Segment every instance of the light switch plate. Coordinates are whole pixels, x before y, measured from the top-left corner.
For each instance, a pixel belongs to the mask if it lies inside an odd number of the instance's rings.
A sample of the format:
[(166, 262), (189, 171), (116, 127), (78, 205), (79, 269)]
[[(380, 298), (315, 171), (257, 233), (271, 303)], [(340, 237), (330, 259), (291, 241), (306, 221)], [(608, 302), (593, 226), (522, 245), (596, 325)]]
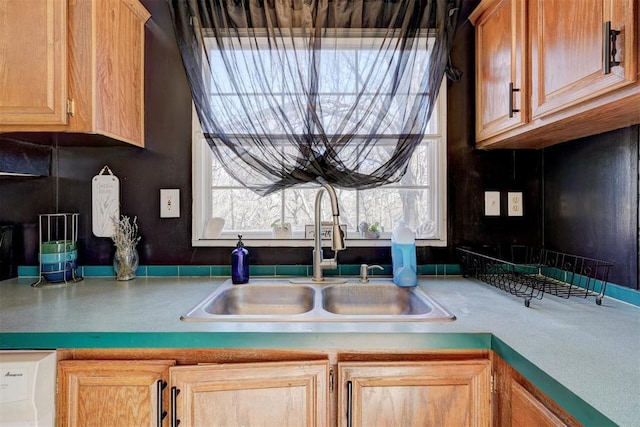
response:
[(508, 216), (523, 216), (523, 192), (508, 192)]
[(485, 216), (500, 216), (500, 191), (485, 191)]
[(176, 218), (180, 217), (180, 195), (179, 197), (180, 189), (160, 189), (160, 218)]

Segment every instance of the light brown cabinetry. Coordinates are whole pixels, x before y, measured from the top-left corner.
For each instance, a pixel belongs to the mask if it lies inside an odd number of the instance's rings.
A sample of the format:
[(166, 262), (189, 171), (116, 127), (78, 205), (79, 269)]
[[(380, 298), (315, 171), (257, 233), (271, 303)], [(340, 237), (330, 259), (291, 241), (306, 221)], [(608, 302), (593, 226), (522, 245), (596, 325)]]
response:
[[(57, 425), (62, 426), (156, 426), (160, 425), (203, 426), (272, 426), (276, 421), (279, 426), (327, 426), (329, 422), (329, 363), (328, 359), (234, 363), (216, 363), (222, 360), (245, 361), (247, 353), (211, 350), (142, 351), (61, 350), (61, 357), (103, 357), (108, 354), (115, 359), (60, 360), (58, 367)], [(172, 353), (177, 360), (153, 360), (154, 356), (165, 356)], [(129, 357), (138, 357), (141, 359), (115, 360)], [(173, 366), (179, 363), (188, 363), (180, 366)]]
[[(490, 387), (491, 365), (488, 352), (483, 350), (397, 354), (393, 353), (313, 352), (289, 350), (177, 349), (69, 349), (58, 351), (59, 362), (58, 381), (58, 425), (156, 425), (159, 414), (164, 411), (163, 425), (197, 426), (203, 425), (300, 426), (325, 426), (346, 425), (347, 381), (352, 383), (354, 425), (489, 425), (491, 418), (491, 396)], [(162, 391), (157, 388), (166, 382), (167, 386)]]
[(0, 126), (7, 124), (41, 123), (47, 125), (67, 124), (66, 104), (67, 94), (67, 63), (66, 59), (67, 45), (67, 2), (56, 0), (28, 1), (7, 0), (0, 2)]
[[(636, 60), (634, 49), (634, 22), (633, 5), (635, 0), (592, 0), (570, 1), (529, 0), (531, 63), (531, 96), (532, 118), (535, 119), (581, 102), (601, 96), (632, 83), (636, 80)], [(609, 36), (618, 31), (615, 35), (615, 44)], [(607, 22), (609, 26), (609, 31), (603, 30)], [(603, 54), (608, 48), (608, 56)], [(620, 62), (616, 66), (611, 62)]]
[[(588, 0), (580, 1), (546, 0), (483, 0), (469, 18), (476, 27), (476, 147), (481, 148), (539, 148), (574, 139), (640, 123), (640, 84), (638, 61), (640, 50), (638, 23), (640, 13), (637, 0)], [(509, 77), (517, 90), (507, 98)], [(524, 63), (524, 75), (513, 72)], [(522, 50), (523, 63), (516, 61)], [(495, 73), (500, 63), (504, 69)], [(509, 105), (520, 111), (514, 114)], [(523, 84), (518, 86), (518, 77)]]
[(579, 422), (560, 407), (556, 403), (537, 388), (502, 359), (494, 353), (493, 360), (494, 378), (496, 386), (494, 413), (495, 425), (502, 426), (538, 427), (565, 426), (570, 426), (574, 427), (581, 426)]
[(138, 0), (5, 0), (0, 3), (0, 110), (0, 132), (56, 132), (98, 134), (139, 146), (144, 146), (144, 25), (150, 15)]
[(166, 388), (169, 375), (169, 368), (176, 362), (163, 360), (109, 360), (65, 360), (59, 362), (58, 368), (57, 425), (66, 427), (79, 426), (158, 426), (158, 414), (163, 412), (162, 403), (168, 399)]
[(419, 425), (458, 426), (491, 426), (491, 368), (489, 360), (472, 360), (467, 361), (363, 362), (350, 362), (338, 364), (340, 390), (339, 394), (338, 425), (343, 426), (415, 426)]
[(511, 408), (510, 425), (514, 426), (549, 427), (558, 427), (569, 425), (564, 422), (531, 393), (515, 380), (511, 380)]
[(271, 426), (276, 424), (281, 427), (314, 426), (324, 426), (328, 425), (329, 375), (329, 361), (324, 361), (290, 362), (276, 362), (214, 365), (178, 366), (171, 369), (170, 382), (171, 391), (176, 401), (176, 409), (175, 416), (182, 426)]
[(57, 409), (57, 426), (101, 426), (105, 425), (166, 426), (178, 424), (185, 427), (206, 425), (297, 426), (411, 426), (415, 425), (496, 426), (578, 426), (578, 422), (529, 382), (497, 355), (486, 350), (430, 351), (405, 353), (371, 352), (229, 349), (59, 349)]
[(528, 116), (528, 104), (522, 102), (527, 87), (526, 68), (526, 30), (525, 0), (503, 0), (492, 4), (476, 23), (476, 104), (476, 133), (479, 139), (483, 139), (523, 124)]

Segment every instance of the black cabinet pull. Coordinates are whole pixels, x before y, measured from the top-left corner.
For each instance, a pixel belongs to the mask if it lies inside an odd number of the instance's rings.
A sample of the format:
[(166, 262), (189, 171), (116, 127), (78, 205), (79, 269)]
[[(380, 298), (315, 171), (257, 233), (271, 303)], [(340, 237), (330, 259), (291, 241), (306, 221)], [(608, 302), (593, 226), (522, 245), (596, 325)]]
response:
[(353, 407), (352, 409), (353, 404), (352, 387), (352, 381), (347, 381), (347, 427), (352, 427), (352, 413)]
[(603, 68), (604, 74), (609, 74), (611, 71), (611, 67), (620, 65), (620, 61), (616, 61), (617, 48), (616, 50), (617, 38), (621, 31), (611, 29), (611, 21), (606, 21), (603, 26)]
[(158, 380), (157, 383), (157, 426), (162, 427), (162, 423), (163, 419), (167, 416), (167, 412), (163, 410), (163, 400), (162, 395), (163, 390), (167, 387), (167, 383), (162, 380)]
[(512, 118), (516, 112), (520, 112), (520, 110), (518, 109), (514, 109), (514, 103), (513, 96), (514, 92), (518, 92), (521, 90), (518, 88), (514, 88), (514, 83), (510, 81), (509, 86), (509, 92), (508, 96), (509, 102), (509, 118)]
[(180, 420), (177, 419), (177, 396), (180, 392), (181, 391), (174, 386), (171, 389), (171, 427), (176, 427), (180, 424)]

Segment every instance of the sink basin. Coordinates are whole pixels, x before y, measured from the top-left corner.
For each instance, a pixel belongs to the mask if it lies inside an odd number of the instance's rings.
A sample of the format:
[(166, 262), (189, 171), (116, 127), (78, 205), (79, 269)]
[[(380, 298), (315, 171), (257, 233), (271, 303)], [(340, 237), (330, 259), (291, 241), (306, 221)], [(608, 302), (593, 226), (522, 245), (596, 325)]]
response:
[(204, 311), (216, 315), (292, 315), (304, 313), (313, 309), (315, 292), (312, 288), (304, 286), (297, 286), (279, 285), (275, 286), (253, 285), (244, 285), (226, 289), (208, 304), (203, 307)]
[(414, 321), (453, 321), (456, 317), (419, 288), (399, 288), (389, 279), (375, 279), (365, 285), (353, 279), (341, 284), (300, 284), (300, 281), (279, 279), (251, 279), (250, 284), (234, 285), (229, 279), (183, 316), (180, 320), (206, 322), (221, 321), (245, 322), (249, 321), (294, 322), (309, 321), (314, 322), (337, 321), (349, 322), (368, 321), (403, 322)]
[(342, 315), (423, 315), (428, 313), (433, 309), (415, 290), (384, 284), (347, 284), (331, 286), (322, 289), (322, 304), (324, 309), (331, 313)]

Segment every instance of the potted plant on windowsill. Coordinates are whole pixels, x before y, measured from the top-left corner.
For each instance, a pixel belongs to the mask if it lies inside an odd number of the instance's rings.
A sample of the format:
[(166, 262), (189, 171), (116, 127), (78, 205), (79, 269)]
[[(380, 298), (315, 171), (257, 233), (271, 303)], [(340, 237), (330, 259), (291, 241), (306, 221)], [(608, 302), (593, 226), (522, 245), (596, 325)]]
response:
[(272, 235), (273, 239), (291, 239), (292, 235), (291, 224), (287, 222), (281, 222), (281, 220), (274, 220), (271, 225), (272, 231)]
[(382, 232), (384, 232), (384, 227), (377, 221), (372, 224), (364, 221), (360, 223), (358, 228), (360, 233), (360, 237), (364, 239), (379, 239)]

